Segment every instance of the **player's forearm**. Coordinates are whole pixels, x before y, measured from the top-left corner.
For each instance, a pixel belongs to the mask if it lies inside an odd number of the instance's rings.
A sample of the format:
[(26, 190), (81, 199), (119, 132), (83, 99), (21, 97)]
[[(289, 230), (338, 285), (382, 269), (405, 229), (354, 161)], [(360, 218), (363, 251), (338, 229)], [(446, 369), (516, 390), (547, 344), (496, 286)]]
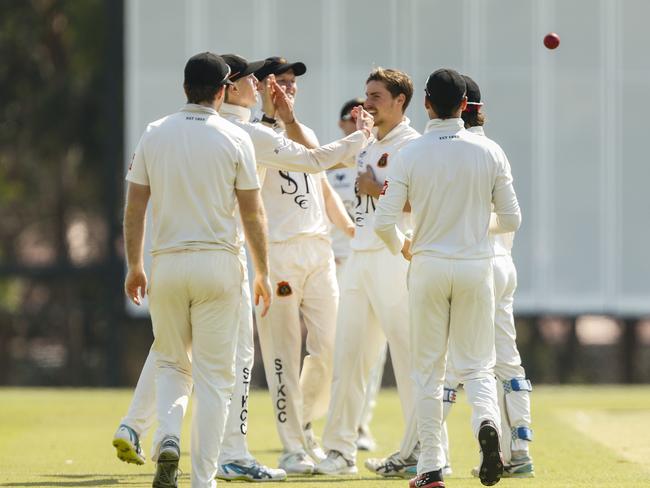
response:
[(314, 149), (309, 149), (304, 146), (281, 135), (264, 128), (253, 126), (251, 135), (255, 144), (256, 154), (258, 164), (275, 169), (290, 171), (297, 171), (309, 173), (318, 173), (344, 162), (349, 165), (355, 163), (355, 155), (365, 147), (367, 138), (360, 130), (344, 138)]
[(325, 145), (310, 150), (310, 156), (318, 165), (324, 169), (331, 169), (334, 167), (350, 167), (356, 165), (356, 155), (366, 147), (368, 138), (363, 131), (357, 131), (343, 138)]
[(376, 214), (375, 219), (374, 231), (386, 245), (392, 254), (396, 254), (400, 253), (404, 245), (405, 235), (400, 231), (395, 222), (387, 216), (380, 218), (378, 214)]
[(492, 213), (490, 219), (489, 233), (498, 234), (514, 232), (519, 229), (521, 222), (521, 213), (518, 212), (514, 214), (502, 214)]
[(516, 194), (510, 180), (506, 184), (498, 186), (493, 193), (493, 200), (494, 210), (491, 215), (490, 224), (490, 232), (495, 233), (500, 233), (513, 232), (517, 230), (521, 223), (521, 213)]
[(146, 214), (146, 207), (140, 209), (139, 206), (127, 203), (124, 216), (123, 227), (126, 259), (128, 267), (133, 268), (143, 267), (144, 241)]
[(374, 231), (387, 246), (392, 254), (397, 254), (402, 251), (405, 239), (405, 235), (401, 232), (397, 226), (407, 200), (407, 189), (406, 185), (396, 180), (390, 178), (384, 185), (383, 194), (379, 199), (375, 215)]
[(337, 193), (330, 188), (329, 184), (324, 184), (323, 188), (326, 212), (330, 221), (339, 229), (345, 233), (351, 235), (354, 231), (354, 225), (341, 199)]
[(318, 142), (313, 140), (307, 134), (303, 129), (302, 125), (295, 119), (290, 123), (285, 123), (285, 129), (287, 137), (292, 140), (306, 147), (306, 148), (311, 149), (318, 147)]
[(257, 275), (268, 276), (269, 272), (268, 257), (268, 245), (267, 241), (268, 229), (266, 215), (261, 200), (258, 207), (247, 212), (242, 212), (240, 209), (242, 223), (248, 246), (252, 255), (254, 268)]

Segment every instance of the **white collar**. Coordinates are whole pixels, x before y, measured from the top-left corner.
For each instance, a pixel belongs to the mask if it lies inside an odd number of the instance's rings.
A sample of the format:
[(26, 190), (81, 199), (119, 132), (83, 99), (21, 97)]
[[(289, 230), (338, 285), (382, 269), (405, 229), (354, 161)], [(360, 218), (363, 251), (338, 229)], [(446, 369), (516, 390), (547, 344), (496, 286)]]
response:
[(410, 126), (410, 120), (408, 117), (404, 116), (401, 122), (391, 129), (381, 140), (377, 139), (378, 127), (373, 127), (372, 132), (374, 139), (381, 143), (387, 142), (389, 141), (402, 131)]
[(190, 103), (187, 103), (180, 111), (197, 112), (208, 113), (214, 115), (218, 115), (217, 111), (213, 108), (202, 105)]
[(485, 134), (484, 130), (482, 126), (476, 126), (466, 129), (470, 132), (474, 133), (478, 135), (485, 136)]
[(451, 118), (447, 119), (430, 119), (426, 125), (425, 132), (430, 132), (436, 130), (453, 130), (464, 129), (464, 121), (460, 118)]
[(231, 117), (242, 122), (249, 122), (251, 117), (251, 110), (245, 107), (224, 102), (221, 106), (219, 113), (225, 117)]

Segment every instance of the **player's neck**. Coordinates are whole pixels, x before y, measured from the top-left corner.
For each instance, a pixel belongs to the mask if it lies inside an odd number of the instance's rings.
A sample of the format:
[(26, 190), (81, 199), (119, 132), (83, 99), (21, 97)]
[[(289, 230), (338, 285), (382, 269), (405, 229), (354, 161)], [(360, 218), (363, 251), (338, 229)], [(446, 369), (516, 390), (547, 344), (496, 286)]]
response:
[(403, 116), (398, 119), (391, 120), (383, 123), (377, 127), (377, 134), (376, 136), (377, 140), (381, 140), (403, 121)]

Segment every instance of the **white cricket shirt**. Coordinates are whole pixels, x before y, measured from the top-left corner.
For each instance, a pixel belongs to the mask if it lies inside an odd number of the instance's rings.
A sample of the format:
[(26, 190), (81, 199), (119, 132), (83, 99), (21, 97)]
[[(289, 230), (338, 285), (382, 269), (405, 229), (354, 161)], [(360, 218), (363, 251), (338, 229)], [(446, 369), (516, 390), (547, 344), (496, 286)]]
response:
[[(498, 234), (490, 232), (489, 236), (492, 244), (495, 256), (502, 256), (511, 255), (512, 248), (513, 248), (515, 233), (513, 232)], [(478, 135), (486, 137), (482, 126), (476, 126), (467, 129), (468, 131)]]
[(179, 111), (149, 124), (136, 149), (126, 179), (137, 184), (150, 186), (153, 230), (151, 251), (153, 255), (184, 250), (204, 250), (223, 249), (238, 254), (242, 243), (237, 231), (236, 200), (235, 189), (244, 190), (258, 189), (260, 185), (256, 172), (254, 149), (248, 134), (224, 119), (213, 108), (192, 104), (188, 104)]
[[(329, 240), (329, 223), (326, 214), (321, 180), (326, 177), (324, 172), (313, 174), (295, 171), (267, 169), (262, 186), (262, 197), (267, 213), (270, 243), (277, 243), (300, 237), (317, 237)], [(312, 130), (303, 126), (309, 136), (317, 141), (315, 134)]]
[(400, 151), (393, 159), (393, 164), (377, 208), (375, 229), (394, 254), (400, 252), (404, 239), (396, 225), (405, 201), (410, 201), (414, 226), (411, 248), (412, 255), (422, 253), (438, 257), (460, 259), (477, 259), (493, 257), (493, 251), (488, 235), (491, 209), (502, 219), (502, 231), (515, 231), (521, 222), (520, 210), (513, 186), (509, 162), (500, 146), (493, 141), (465, 130), (463, 119), (442, 119), (430, 120), (424, 135)]
[[(358, 174), (365, 172), (367, 167), (371, 167), (378, 182), (383, 183), (393, 165), (393, 157), (398, 150), (414, 140), (420, 137), (419, 133), (409, 125), (410, 121), (405, 117), (404, 120), (394, 128), (383, 138), (379, 140), (374, 137), (370, 140), (367, 147), (357, 155), (357, 168)], [(374, 197), (356, 192), (355, 197), (354, 211), (352, 215), (356, 228), (354, 237), (351, 241), (351, 248), (358, 251), (377, 250), (384, 248), (385, 244), (375, 233), (373, 228), (377, 201)], [(400, 219), (399, 224), (402, 231), (406, 231), (410, 224), (410, 217), (408, 213), (403, 213)]]

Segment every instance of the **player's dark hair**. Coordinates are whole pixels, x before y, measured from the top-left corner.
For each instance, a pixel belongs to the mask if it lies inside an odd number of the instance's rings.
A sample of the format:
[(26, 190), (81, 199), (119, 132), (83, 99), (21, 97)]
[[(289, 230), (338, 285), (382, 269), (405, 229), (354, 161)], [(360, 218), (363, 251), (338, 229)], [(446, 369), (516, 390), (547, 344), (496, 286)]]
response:
[(427, 98), (432, 107), (439, 119), (446, 119), (451, 118), (458, 109), (460, 107), (460, 103), (452, 104), (445, 101), (441, 101), (437, 103), (432, 102), (429, 96), (427, 94)]
[(203, 102), (211, 103), (213, 102), (222, 85), (215, 86), (197, 85), (189, 85), (185, 84), (184, 87), (188, 103), (196, 104), (205, 103)]
[(405, 94), (405, 101), (401, 110), (405, 112), (412, 98), (414, 89), (412, 80), (407, 74), (399, 70), (389, 69), (378, 67), (373, 70), (366, 81), (366, 84), (372, 81), (378, 81), (383, 83), (386, 88), (391, 94), (394, 99), (401, 94)]
[(354, 107), (364, 104), (364, 100), (360, 98), (356, 98), (348, 101), (344, 104), (340, 112), (340, 120), (346, 120), (346, 116), (348, 116)]
[(483, 126), (486, 120), (485, 116), (482, 112), (476, 111), (469, 111), (471, 112), (464, 111), (461, 115), (465, 125), (465, 128), (469, 128), (479, 126)]

